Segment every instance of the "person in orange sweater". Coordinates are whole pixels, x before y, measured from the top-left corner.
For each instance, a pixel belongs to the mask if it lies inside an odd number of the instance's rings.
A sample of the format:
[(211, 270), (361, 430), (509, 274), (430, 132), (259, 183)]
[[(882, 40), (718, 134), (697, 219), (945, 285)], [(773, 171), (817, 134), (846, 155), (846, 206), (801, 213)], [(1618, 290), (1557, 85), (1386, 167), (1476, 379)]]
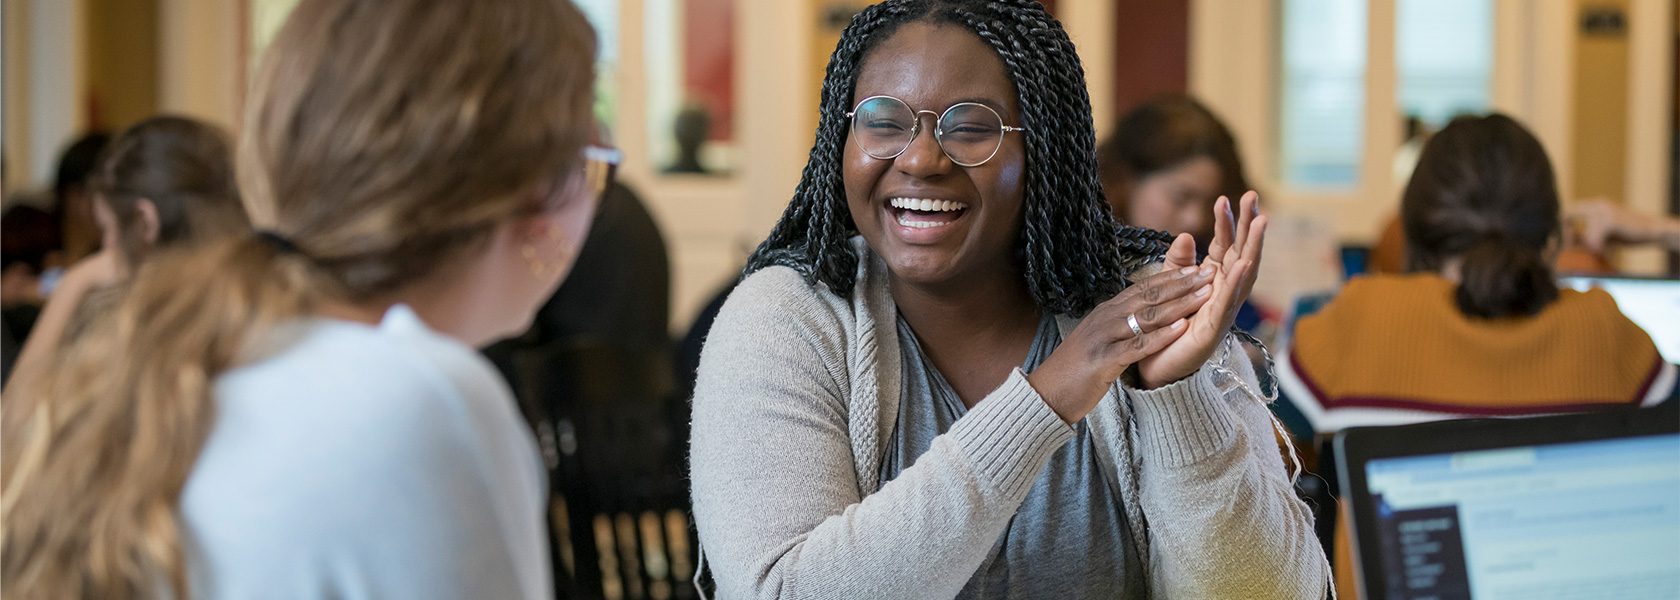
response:
[(1402, 198), (1402, 218), (1407, 247), (1408, 273), (1373, 275), (1355, 279), (1318, 313), (1299, 319), (1278, 374), (1289, 405), (1320, 435), (1352, 426), (1398, 424), (1454, 417), (1539, 414), (1659, 403), (1675, 395), (1676, 367), (1663, 361), (1650, 337), (1619, 311), (1613, 299), (1601, 290), (1558, 290), (1552, 265), (1562, 237), (1559, 198), (1551, 165), (1538, 139), (1511, 118), (1497, 114), (1456, 119), (1428, 142)]
[[(1333, 299), (1282, 335), (1277, 370), (1281, 393), (1273, 408), (1294, 436), (1306, 442), (1352, 426), (1392, 425), (1459, 417), (1532, 415), (1673, 402), (1677, 368), (1664, 362), (1650, 336), (1622, 314), (1604, 290), (1559, 290), (1553, 268), (1563, 238), (1559, 197), (1551, 164), (1539, 141), (1512, 118), (1495, 115), (1457, 118), (1427, 143), (1403, 195), (1401, 213), (1405, 242), (1406, 272), (1367, 275), (1353, 280)], [(1319, 529), (1331, 558), (1339, 597), (1356, 597), (1345, 524)], [(1316, 472), (1333, 479), (1334, 468), (1321, 461)], [(1327, 510), (1319, 517), (1338, 524)]]

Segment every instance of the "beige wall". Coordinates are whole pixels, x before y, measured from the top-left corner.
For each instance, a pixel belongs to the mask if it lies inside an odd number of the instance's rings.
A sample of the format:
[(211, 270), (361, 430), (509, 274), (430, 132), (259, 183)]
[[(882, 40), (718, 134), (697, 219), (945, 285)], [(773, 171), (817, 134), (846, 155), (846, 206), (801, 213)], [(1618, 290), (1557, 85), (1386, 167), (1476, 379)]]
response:
[(242, 108), (243, 94), (246, 85), (243, 42), (247, 32), (245, 0), (158, 0), (160, 20), (159, 71), (159, 110), (200, 118), (232, 131), (236, 130)]
[(27, 186), (32, 179), (32, 172), (28, 118), (29, 97), (28, 90), (28, 49), (30, 41), (28, 3), (20, 0), (8, 0), (0, 4), (0, 54), (3, 58), (3, 88), (0, 92), (0, 102), (3, 106), (3, 137), (5, 160), (7, 164), (5, 188), (0, 193), (11, 192), (14, 186)]
[(231, 129), (238, 119), (243, 88), (242, 15), (245, 2), (233, 0), (5, 0), (4, 15), (6, 153), (13, 187), (34, 187), (49, 184), (59, 151), (91, 125), (90, 118), (97, 112), (101, 127), (117, 130), (156, 112), (174, 112), (202, 118)]
[[(1573, 60), (1574, 84), (1572, 156), (1573, 186), (1562, 190), (1566, 197), (1577, 198), (1605, 197), (1619, 200), (1625, 196), (1625, 170), (1627, 151), (1627, 125), (1629, 90), (1629, 39), (1627, 35), (1585, 35), (1577, 28), (1573, 33), (1576, 40)], [(1577, 14), (1589, 7), (1621, 10), (1625, 15), (1631, 7), (1631, 0), (1575, 0)]]
[(7, 0), (6, 4), (25, 3), (28, 45), (22, 58), (26, 72), (26, 82), (17, 93), (26, 101), (26, 112), (19, 120), (19, 126), (27, 129), (27, 145), (20, 153), (27, 153), (28, 176), (23, 183), (40, 186), (50, 184), (58, 153), (86, 127), (85, 7), (81, 0)]
[(87, 0), (87, 64), (88, 92), (91, 96), (94, 126), (108, 131), (117, 132), (158, 112), (158, 25), (157, 0)]

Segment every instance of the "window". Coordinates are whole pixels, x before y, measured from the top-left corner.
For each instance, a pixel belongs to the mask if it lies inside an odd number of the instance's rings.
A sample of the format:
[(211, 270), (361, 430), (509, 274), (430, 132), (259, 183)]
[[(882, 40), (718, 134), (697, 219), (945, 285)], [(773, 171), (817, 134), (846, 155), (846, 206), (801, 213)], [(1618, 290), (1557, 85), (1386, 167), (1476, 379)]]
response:
[(1491, 0), (1400, 0), (1397, 4), (1396, 57), (1399, 80), (1398, 93), (1399, 105), (1405, 116), (1419, 119), (1427, 127), (1436, 130), (1457, 114), (1485, 112), (1489, 107), (1490, 79), (1493, 60), (1493, 8)]
[(644, 45), (646, 56), (648, 154), (656, 171), (675, 174), (725, 174), (733, 168), (735, 34), (734, 29), (734, 0), (645, 0)]
[(1279, 179), (1294, 188), (1357, 186), (1363, 151), (1367, 26), (1367, 3), (1350, 0), (1283, 0), (1282, 24), (1279, 147)]

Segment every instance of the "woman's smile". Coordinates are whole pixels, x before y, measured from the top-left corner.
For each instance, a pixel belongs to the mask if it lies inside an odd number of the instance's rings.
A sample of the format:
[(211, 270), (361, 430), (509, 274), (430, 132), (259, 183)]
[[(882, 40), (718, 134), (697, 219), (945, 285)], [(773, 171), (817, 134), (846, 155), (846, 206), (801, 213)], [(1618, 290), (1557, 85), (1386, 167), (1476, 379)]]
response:
[(969, 204), (960, 201), (918, 197), (890, 197), (883, 205), (883, 210), (888, 213), (885, 222), (898, 224), (892, 230), (895, 235), (910, 244), (928, 244), (938, 242), (966, 222), (964, 218), (969, 210)]

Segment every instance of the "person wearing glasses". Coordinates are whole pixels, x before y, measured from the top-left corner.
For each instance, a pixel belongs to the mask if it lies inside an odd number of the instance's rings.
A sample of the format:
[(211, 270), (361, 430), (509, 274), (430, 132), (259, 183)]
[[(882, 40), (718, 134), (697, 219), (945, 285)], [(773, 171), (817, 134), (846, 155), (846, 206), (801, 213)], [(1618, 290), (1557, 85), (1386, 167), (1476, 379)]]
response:
[(694, 401), (691, 455), (694, 507), (703, 560), (720, 598), (1320, 598), (1329, 580), (1308, 507), (1294, 495), (1252, 367), (1230, 326), (1253, 281), (1265, 227), (1251, 192), (1237, 208), (1221, 200), (1207, 260), (1197, 269), (1193, 239), (1116, 224), (1098, 182), (1090, 111), (1080, 65), (1066, 34), (1036, 1), (888, 1), (864, 9), (845, 30), (829, 64), (812, 157), (782, 219), (748, 262), (748, 274), (721, 310), (702, 355)]
[(502, 379), (471, 347), (522, 331), (567, 273), (616, 158), (610, 149), (587, 149), (596, 125), (591, 112), (596, 35), (570, 2), (487, 0), (471, 2), (303, 0), (278, 33), (255, 79), (239, 160), (240, 192), (257, 232), (185, 252), (156, 256), (139, 269), (120, 303), (69, 344), (40, 394), (7, 398), (3, 407), (4, 523), (0, 592), (7, 598), (551, 598), (542, 462), (533, 438)]

